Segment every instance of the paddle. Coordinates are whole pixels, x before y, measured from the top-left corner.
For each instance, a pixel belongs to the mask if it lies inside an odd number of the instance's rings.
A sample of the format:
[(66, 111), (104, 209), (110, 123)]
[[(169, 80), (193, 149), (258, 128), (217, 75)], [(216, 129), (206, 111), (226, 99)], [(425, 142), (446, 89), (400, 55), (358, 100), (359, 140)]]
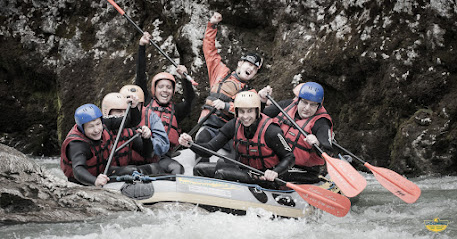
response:
[[(342, 217), (347, 214), (351, 206), (351, 202), (347, 197), (313, 185), (296, 185), (292, 183), (282, 180), (278, 178), (275, 178), (275, 181), (290, 188), (294, 190), (306, 201), (311, 205), (338, 217)], [(257, 169), (244, 164), (228, 157), (194, 143), (189, 143), (194, 147), (219, 157), (237, 164), (250, 170), (262, 175), (265, 173)]]
[[(142, 34), (144, 34), (143, 30), (126, 14), (125, 15), (125, 11), (117, 5), (114, 1), (115, 0), (108, 0), (109, 3), (123, 16)], [(178, 66), (175, 61), (168, 56), (158, 45), (151, 40), (150, 41), (150, 42), (162, 55), (176, 67), (178, 67)], [(198, 83), (193, 80), (191, 76), (186, 73), (184, 73), (185, 76), (187, 80), (189, 80), (192, 84), (193, 85), (198, 85)]]
[(118, 143), (124, 127), (126, 118), (130, 110), (132, 103), (133, 102), (129, 102), (124, 115), (118, 131), (114, 144), (110, 153), (109, 158), (104, 171), (104, 174), (107, 175), (107, 173), (111, 164), (112, 159), (116, 151), (116, 148)]
[[(217, 109), (215, 108), (213, 108), (210, 112), (201, 119), (188, 133), (191, 136), (197, 132), (198, 130), (202, 125), (212, 114), (216, 112)], [(181, 147), (181, 145), (178, 145), (172, 150), (171, 155), (174, 155), (178, 149), (179, 150)]]
[[(325, 160), (327, 164), (327, 170), (331, 178), (346, 196), (353, 197), (359, 194), (366, 187), (367, 183), (364, 177), (357, 172), (348, 162), (338, 159), (331, 157), (327, 154), (315, 144), (313, 146), (317, 151)], [(292, 117), (287, 114), (270, 95), (267, 95), (267, 98), (281, 111), (300, 133), (304, 135), (308, 135), (292, 118)]]
[(391, 170), (385, 168), (373, 166), (367, 162), (359, 158), (346, 149), (341, 146), (333, 139), (333, 145), (344, 151), (362, 163), (369, 169), (373, 172), (373, 174), (380, 184), (402, 200), (408, 203), (413, 203), (419, 198), (421, 194), (421, 190), (417, 185), (395, 172)]
[(117, 148), (116, 147), (115, 153), (116, 153), (126, 146), (136, 138), (140, 136), (142, 134), (140, 133), (136, 133), (135, 135), (128, 140), (123, 144)]

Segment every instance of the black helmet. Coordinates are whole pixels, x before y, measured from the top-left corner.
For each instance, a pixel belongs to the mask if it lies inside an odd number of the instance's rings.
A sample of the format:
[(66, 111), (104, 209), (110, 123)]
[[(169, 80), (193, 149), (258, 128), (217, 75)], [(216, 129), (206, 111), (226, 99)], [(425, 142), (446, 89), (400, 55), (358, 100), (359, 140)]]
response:
[(247, 53), (247, 54), (241, 57), (240, 60), (242, 61), (246, 61), (251, 63), (258, 67), (258, 69), (260, 69), (263, 63), (263, 60), (258, 54), (254, 53)]

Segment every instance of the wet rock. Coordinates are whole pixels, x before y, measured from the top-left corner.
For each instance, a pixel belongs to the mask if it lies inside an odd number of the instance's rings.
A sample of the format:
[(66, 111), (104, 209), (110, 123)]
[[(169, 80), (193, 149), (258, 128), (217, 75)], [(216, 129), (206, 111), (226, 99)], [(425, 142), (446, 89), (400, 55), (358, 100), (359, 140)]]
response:
[(66, 222), (78, 220), (84, 220), (109, 214), (114, 212), (127, 211), (140, 211), (144, 208), (133, 200), (124, 196), (118, 192), (94, 187), (86, 187), (67, 182), (67, 181), (57, 177), (38, 165), (26, 156), (13, 148), (0, 144), (0, 183), (2, 186), (0, 189), (0, 223), (44, 222)]
[[(191, 115), (181, 123), (184, 133), (196, 124), (204, 100), (208, 93), (207, 72), (201, 47), (207, 20), (215, 10), (221, 12), (223, 17), (217, 39), (217, 45), (224, 63), (234, 70), (241, 54), (250, 51), (260, 52), (265, 58), (264, 66), (251, 84), (257, 91), (268, 84), (272, 86), (277, 100), (291, 98), (294, 85), (307, 81), (313, 81), (323, 84), (325, 91), (325, 106), (333, 118), (337, 138), (341, 145), (374, 165), (394, 167), (400, 173), (414, 174), (432, 170), (437, 173), (456, 172), (456, 133), (457, 111), (455, 101), (457, 89), (456, 67), (457, 31), (455, 27), (456, 11), (450, 1), (431, 3), (420, 1), (280, 1), (272, 0), (238, 1), (227, 0), (209, 1), (135, 1), (117, 0), (117, 4), (144, 30), (153, 34), (155, 42), (177, 63), (186, 65), (199, 84), (196, 88), (197, 98)], [(43, 1), (9, 1), (0, 3), (0, 51), (0, 101), (6, 117), (0, 117), (0, 142), (32, 154), (58, 154), (58, 146), (74, 123), (73, 116), (75, 108), (86, 103), (99, 104), (105, 94), (119, 90), (123, 85), (132, 83), (135, 76), (135, 61), (140, 33), (106, 1), (47, 0)], [(153, 47), (147, 47), (147, 75), (151, 77), (161, 71), (175, 72), (174, 66)], [(440, 167), (422, 167), (422, 162), (415, 162), (418, 154), (427, 166), (440, 161)], [(430, 110), (432, 115), (417, 115), (416, 111), (423, 108)], [(176, 103), (182, 99), (182, 91), (177, 89)], [(448, 118), (442, 123), (443, 109)], [(446, 124), (449, 130), (441, 130)]]

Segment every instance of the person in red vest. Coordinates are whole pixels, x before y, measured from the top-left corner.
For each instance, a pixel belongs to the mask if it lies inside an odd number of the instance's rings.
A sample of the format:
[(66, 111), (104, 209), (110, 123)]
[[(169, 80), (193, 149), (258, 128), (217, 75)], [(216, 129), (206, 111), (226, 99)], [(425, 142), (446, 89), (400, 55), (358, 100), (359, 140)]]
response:
[[(61, 157), (60, 166), (63, 172), (70, 182), (86, 185), (104, 186), (109, 180), (109, 175), (103, 174), (115, 139), (110, 132), (110, 129), (119, 128), (120, 121), (116, 119), (107, 119), (104, 125), (105, 120), (102, 121), (103, 114), (99, 108), (93, 104), (84, 104), (76, 109), (74, 117), (76, 123), (68, 133), (61, 147)], [(130, 125), (130, 113), (126, 119), (125, 123), (127, 127)], [(136, 108), (136, 102), (131, 106)], [(134, 110), (132, 108), (132, 115)]]
[[(237, 160), (245, 164), (260, 170), (265, 171), (264, 175), (259, 175), (249, 170), (232, 163), (220, 160), (216, 163), (210, 162), (201, 162), (194, 167), (194, 175), (248, 183), (252, 183), (265, 184), (266, 181), (272, 181), (277, 177), (281, 177), (294, 163), (295, 157), (285, 139), (281, 129), (274, 121), (273, 119), (261, 113), (261, 103), (260, 98), (257, 93), (248, 91), (237, 93), (234, 103), (236, 118), (231, 120), (221, 128), (219, 134), (207, 143), (195, 143), (211, 150), (216, 151), (223, 147), (229, 140), (233, 140), (233, 146), (237, 154)], [(187, 147), (193, 141), (190, 135), (183, 133), (179, 139), (180, 144)], [(191, 146), (190, 149), (200, 155), (208, 157), (211, 156), (207, 152)], [(273, 186), (270, 182), (266, 184)]]
[(169, 154), (178, 144), (178, 140), (181, 130), (179, 123), (184, 119), (190, 115), (193, 101), (195, 97), (195, 93), (191, 83), (183, 76), (187, 71), (186, 67), (179, 64), (176, 70), (180, 77), (183, 88), (183, 101), (175, 104), (172, 99), (175, 94), (177, 87), (177, 83), (175, 77), (171, 74), (167, 72), (161, 72), (157, 74), (152, 78), (151, 82), (150, 95), (147, 88), (146, 61), (145, 49), (152, 37), (148, 32), (145, 31), (139, 42), (139, 46), (137, 64), (137, 74), (135, 84), (141, 87), (145, 95), (145, 104), (148, 104), (143, 109), (143, 122), (150, 127), (149, 116), (153, 113), (157, 114), (162, 121), (170, 142), (169, 152), (158, 159), (155, 159), (166, 173), (175, 174), (184, 174), (184, 167), (177, 161), (171, 158), (174, 156)]
[[(263, 63), (263, 59), (258, 53), (248, 53), (242, 56), (237, 63), (235, 71), (230, 70), (222, 61), (222, 57), (219, 54), (215, 44), (217, 32), (217, 25), (222, 19), (222, 14), (215, 12), (208, 23), (203, 41), (203, 51), (208, 71), (210, 91), (209, 95), (206, 99), (199, 120), (206, 116), (214, 108), (218, 109), (204, 123), (202, 127), (197, 134), (196, 138), (196, 142), (203, 143), (209, 142), (217, 133), (219, 128), (223, 127), (227, 122), (234, 118), (234, 107), (233, 100), (236, 94), (242, 91), (251, 90), (255, 92), (248, 84), (255, 78)], [(271, 94), (272, 88), (268, 86), (259, 91), (262, 104), (267, 102), (266, 94)], [(223, 148), (228, 151), (232, 151), (229, 143)], [(209, 158), (202, 158), (199, 162), (207, 162)]]
[[(156, 115), (154, 115), (155, 127), (153, 131), (147, 126), (141, 125), (131, 128), (125, 127), (120, 135), (118, 147), (131, 138), (137, 133), (141, 133), (141, 139), (137, 138), (127, 146), (117, 152), (113, 157), (110, 167), (109, 173), (115, 175), (131, 175), (133, 171), (137, 171), (146, 175), (153, 175), (162, 174), (163, 172), (157, 163), (150, 163), (145, 159), (154, 157), (157, 151), (164, 153), (164, 151), (157, 150), (165, 148), (168, 149), (169, 143), (165, 131), (161, 122)], [(108, 94), (103, 98), (102, 105), (102, 111), (104, 119), (113, 118), (121, 118), (124, 116), (126, 108), (128, 107), (127, 100), (130, 99), (125, 97), (121, 93), (113, 92)], [(128, 96), (140, 104), (141, 98), (134, 94)], [(117, 136), (118, 133), (118, 129), (112, 129), (111, 131), (113, 135)]]
[(287, 119), (276, 106), (272, 105), (264, 109), (263, 113), (275, 119), (280, 126), (286, 138), (286, 140), (292, 149), (296, 159), (294, 168), (284, 175), (285, 179), (296, 182), (311, 183), (320, 181), (319, 176), (322, 166), (325, 162), (323, 158), (319, 156), (313, 148), (314, 143), (315, 144), (331, 155), (332, 149), (333, 129), (333, 125), (331, 117), (323, 106), (324, 96), (324, 89), (320, 84), (313, 82), (307, 82), (294, 89), (295, 98), (278, 102), (278, 103), (291, 118), (295, 119), (295, 121), (304, 131), (308, 133), (308, 136), (302, 135)]

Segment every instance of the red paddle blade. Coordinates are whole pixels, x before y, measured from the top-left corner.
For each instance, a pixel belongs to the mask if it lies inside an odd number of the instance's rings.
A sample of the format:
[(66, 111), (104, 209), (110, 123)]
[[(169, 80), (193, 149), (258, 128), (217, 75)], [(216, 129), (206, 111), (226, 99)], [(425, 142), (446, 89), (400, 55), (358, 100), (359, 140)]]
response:
[(287, 182), (286, 186), (294, 190), (306, 201), (311, 205), (338, 217), (342, 217), (346, 215), (350, 209), (351, 205), (350, 201), (347, 197), (313, 185), (297, 185)]
[(364, 165), (372, 171), (375, 177), (381, 185), (387, 189), (395, 195), (404, 201), (408, 203), (413, 203), (419, 198), (421, 194), (421, 190), (417, 185), (395, 172), (391, 170), (384, 168), (373, 166), (366, 162)]
[(358, 172), (346, 161), (330, 157), (330, 156), (324, 153), (322, 155), (326, 161), (327, 165), (327, 170), (330, 176), (330, 177), (346, 196), (350, 197), (354, 197), (364, 190), (367, 185), (366, 179)]

